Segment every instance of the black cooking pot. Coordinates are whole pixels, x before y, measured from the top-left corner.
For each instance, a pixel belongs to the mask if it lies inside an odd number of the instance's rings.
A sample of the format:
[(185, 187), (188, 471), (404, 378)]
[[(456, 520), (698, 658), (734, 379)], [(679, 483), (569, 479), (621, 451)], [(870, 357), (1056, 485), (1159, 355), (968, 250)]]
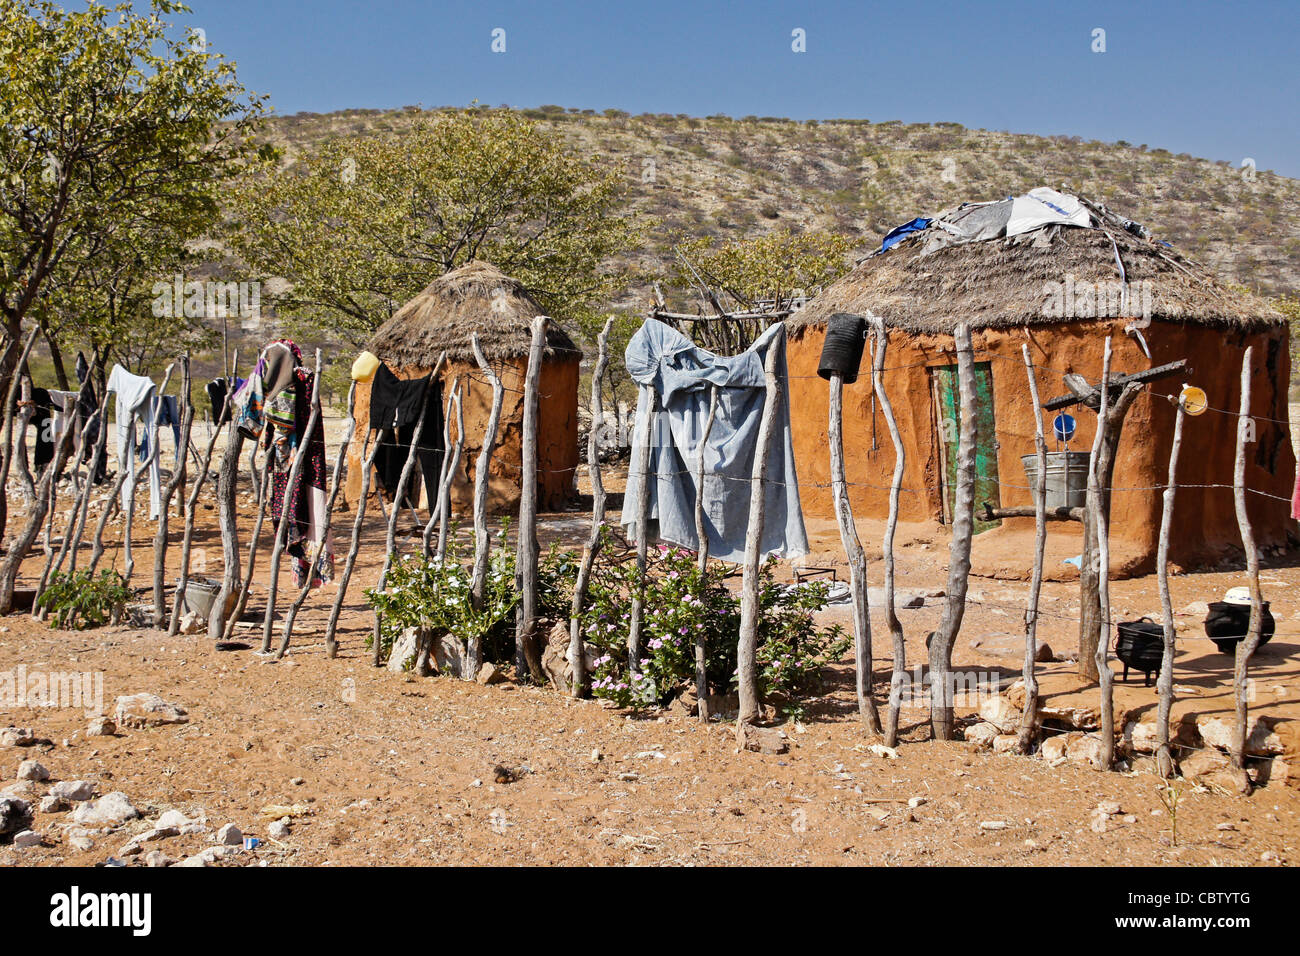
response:
[[(1213, 641), (1220, 652), (1230, 655), (1234, 654), (1237, 643), (1245, 638), (1249, 627), (1250, 605), (1242, 605), (1225, 602), (1209, 602), (1209, 610), (1204, 625), (1206, 635)], [(1269, 602), (1261, 602), (1262, 626), (1259, 647), (1268, 643), (1275, 631), (1275, 621), (1269, 609)]]
[(1159, 671), (1163, 660), (1164, 647), (1163, 640), (1163, 627), (1147, 616), (1137, 621), (1117, 623), (1116, 656), (1124, 663), (1123, 680), (1127, 680), (1129, 667), (1145, 673), (1144, 687), (1150, 685), (1152, 673)]

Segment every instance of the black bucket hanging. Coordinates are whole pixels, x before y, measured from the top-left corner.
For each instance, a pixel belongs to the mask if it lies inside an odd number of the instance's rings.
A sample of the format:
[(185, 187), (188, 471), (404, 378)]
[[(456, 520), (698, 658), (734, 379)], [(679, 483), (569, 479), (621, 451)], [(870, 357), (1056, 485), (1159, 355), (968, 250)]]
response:
[(865, 345), (866, 321), (862, 316), (848, 313), (835, 313), (829, 317), (826, 334), (817, 373), (828, 381), (834, 372), (842, 373), (844, 384), (851, 384), (856, 381)]

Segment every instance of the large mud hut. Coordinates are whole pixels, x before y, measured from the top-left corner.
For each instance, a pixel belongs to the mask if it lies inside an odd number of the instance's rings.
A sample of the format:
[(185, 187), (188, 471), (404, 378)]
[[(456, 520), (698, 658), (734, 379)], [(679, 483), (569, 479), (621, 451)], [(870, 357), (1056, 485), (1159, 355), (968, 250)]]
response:
[[(524, 383), (531, 341), (531, 321), (545, 312), (523, 285), (486, 262), (473, 261), (435, 279), (378, 329), (366, 347), (402, 380), (428, 375), (444, 350), (448, 357), (439, 376), (444, 397), (450, 393), (454, 379), (460, 379), (467, 438), (451, 491), (454, 508), (462, 514), (471, 506), (475, 470), (492, 404), (492, 388), (474, 360), (471, 336), (477, 332), (484, 355), (501, 378), (505, 394), (489, 482), (488, 507), (495, 514), (516, 510), (520, 494)], [(548, 328), (539, 386), (538, 473), (539, 508), (556, 509), (572, 496), (578, 457), (578, 381), (582, 353), (553, 316)], [(358, 383), (354, 410), (357, 437), (348, 450), (347, 500), (354, 503), (361, 492), (361, 438), (370, 428), (369, 412), (370, 384)], [(455, 442), (455, 422), (450, 433)]]
[[(1176, 409), (1170, 398), (1188, 383), (1205, 390), (1210, 410), (1186, 422), (1170, 558), (1183, 567), (1204, 566), (1241, 554), (1232, 487), (1242, 357), (1246, 346), (1254, 346), (1251, 404), (1255, 435), (1245, 462), (1249, 512), (1260, 547), (1284, 546), (1293, 526), (1289, 506), (1296, 466), (1288, 428), (1289, 332), (1286, 320), (1256, 295), (1229, 288), (1136, 225), (1090, 205), (1083, 225), (1050, 224), (1011, 235), (993, 227), (974, 240), (923, 227), (859, 264), (788, 321), (791, 418), (805, 514), (832, 517), (827, 448), (828, 389), (817, 373), (828, 319), (836, 313), (875, 314), (888, 330), (883, 384), (895, 410), (906, 454), (899, 515), (903, 521), (949, 521), (952, 489), (946, 463), (953, 460), (958, 430), (942, 420), (956, 405), (954, 326), (969, 323), (977, 362), (977, 514), (989, 499), (995, 508), (1033, 505), (1022, 456), (1034, 454), (1035, 423), (1021, 347), (1029, 345), (1043, 402), (1069, 393), (1062, 376), (1075, 372), (1094, 385), (1101, 377), (1105, 335), (1113, 336), (1112, 374), (1134, 373), (1185, 359), (1189, 370), (1149, 383), (1126, 417), (1112, 481), (1111, 536), (1122, 541), (1131, 572), (1153, 568)], [(889, 432), (873, 390), (869, 344), (856, 382), (844, 390), (845, 452), (850, 496), (859, 518), (885, 518), (895, 456)], [(1080, 405), (1065, 410), (1078, 421), (1070, 450), (1089, 451), (1098, 416)], [(1032, 531), (1032, 517), (1001, 521), (1004, 532)], [(1043, 414), (1051, 451), (1064, 447), (1052, 437), (1053, 410)], [(1127, 291), (1126, 307), (1118, 307), (1116, 291)]]

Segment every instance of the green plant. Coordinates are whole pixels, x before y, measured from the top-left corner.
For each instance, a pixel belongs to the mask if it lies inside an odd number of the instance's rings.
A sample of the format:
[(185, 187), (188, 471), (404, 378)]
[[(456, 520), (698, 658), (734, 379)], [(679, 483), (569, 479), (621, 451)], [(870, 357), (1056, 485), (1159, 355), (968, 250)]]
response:
[(120, 574), (116, 570), (104, 569), (95, 577), (87, 570), (72, 573), (56, 572), (37, 602), (37, 606), (51, 613), (51, 628), (80, 630), (99, 627), (119, 620), (131, 593)]
[[(700, 572), (694, 553), (678, 548), (660, 547), (651, 554), (644, 580), (631, 564), (603, 563), (594, 571), (581, 624), (586, 640), (599, 649), (592, 678), (592, 694), (625, 707), (640, 707), (664, 703), (695, 680), (695, 649), (697, 638), (704, 641), (707, 680), (711, 688), (728, 688), (735, 684), (736, 648), (740, 623), (740, 599), (725, 586), (726, 566), (715, 563)], [(788, 587), (776, 582), (774, 559), (761, 568), (759, 634), (757, 655), (761, 696), (779, 703), (785, 713), (801, 715), (798, 699), (818, 684), (821, 668), (842, 658), (852, 642), (839, 626), (818, 629), (812, 614), (825, 604), (828, 586), (820, 582)], [(627, 647), (631, 597), (639, 586), (645, 589), (641, 655), (635, 667), (629, 666)]]
[[(492, 553), (481, 607), (476, 609), (470, 598), (471, 586), (470, 573), (459, 561), (453, 535), (443, 562), (427, 557), (396, 558), (388, 572), (383, 589), (374, 588), (364, 591), (368, 601), (380, 618), (380, 639), (384, 658), (390, 654), (393, 644), (403, 631), (412, 627), (431, 632), (449, 634), (466, 646), (475, 638), (481, 640), (484, 660), (499, 661), (508, 659), (514, 648), (509, 638), (509, 618), (518, 600), (514, 579), (514, 554), (505, 547), (497, 547)], [(498, 533), (504, 539), (505, 529)]]

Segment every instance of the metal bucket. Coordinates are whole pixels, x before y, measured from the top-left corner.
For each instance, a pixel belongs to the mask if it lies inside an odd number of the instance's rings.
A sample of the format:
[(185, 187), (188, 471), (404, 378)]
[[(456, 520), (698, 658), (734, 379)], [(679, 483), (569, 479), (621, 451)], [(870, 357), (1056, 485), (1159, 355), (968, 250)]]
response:
[[(1085, 507), (1088, 476), (1090, 464), (1090, 453), (1078, 451), (1060, 451), (1046, 453), (1046, 504), (1048, 508)], [(1037, 455), (1024, 455), (1022, 462), (1031, 492), (1036, 497), (1038, 490)]]
[(223, 586), (220, 581), (204, 578), (190, 578), (181, 597), (183, 607), (186, 612), (193, 613), (201, 620), (206, 621), (210, 616), (212, 608)]

